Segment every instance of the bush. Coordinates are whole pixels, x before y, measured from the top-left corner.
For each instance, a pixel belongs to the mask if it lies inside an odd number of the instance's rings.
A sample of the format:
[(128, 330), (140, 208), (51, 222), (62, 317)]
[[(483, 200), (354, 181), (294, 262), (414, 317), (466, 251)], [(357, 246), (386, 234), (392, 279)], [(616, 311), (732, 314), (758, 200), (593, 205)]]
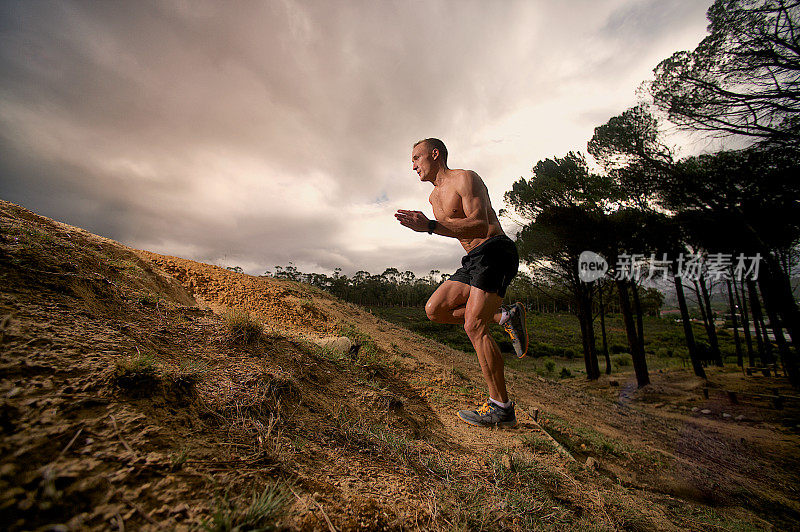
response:
[(548, 373), (552, 373), (554, 371), (555, 367), (555, 363), (554, 361), (550, 359), (546, 359), (544, 364), (546, 369)]
[(529, 346), (529, 350), (532, 357), (543, 357), (554, 356), (559, 354), (559, 349), (552, 345), (548, 343), (544, 342), (538, 342)]
[(247, 311), (239, 310), (229, 310), (223, 317), (226, 331), (228, 335), (228, 339), (231, 344), (238, 345), (244, 345), (253, 343), (259, 339), (263, 333), (264, 327), (263, 323), (250, 315)]
[(619, 367), (630, 366), (632, 363), (632, 359), (629, 354), (625, 353), (626, 354), (619, 354), (613, 357), (612, 358), (614, 365)]
[(576, 355), (576, 351), (570, 348), (566, 348), (563, 352), (563, 356), (569, 359), (574, 359)]
[(673, 349), (669, 348), (663, 348), (663, 347), (655, 350), (655, 356), (659, 358), (669, 358), (674, 356), (674, 352)]
[(628, 350), (628, 346), (623, 344), (615, 343), (610, 345), (609, 350), (611, 354), (626, 353)]
[(151, 388), (158, 381), (158, 369), (156, 365), (154, 354), (147, 353), (143, 354), (137, 350), (136, 355), (122, 357), (115, 362), (114, 380), (119, 387), (130, 391)]
[(561, 370), (560, 374), (560, 378), (567, 378), (572, 377), (571, 371), (566, 367), (562, 367)]
[(273, 481), (260, 493), (254, 491), (247, 507), (239, 506), (230, 500), (227, 493), (220, 499), (216, 499), (215, 510), (210, 519), (204, 520), (200, 525), (202, 529), (207, 531), (222, 532), (252, 530), (269, 530), (274, 528), (274, 523), (285, 514), (290, 499), (289, 491), (281, 485)]

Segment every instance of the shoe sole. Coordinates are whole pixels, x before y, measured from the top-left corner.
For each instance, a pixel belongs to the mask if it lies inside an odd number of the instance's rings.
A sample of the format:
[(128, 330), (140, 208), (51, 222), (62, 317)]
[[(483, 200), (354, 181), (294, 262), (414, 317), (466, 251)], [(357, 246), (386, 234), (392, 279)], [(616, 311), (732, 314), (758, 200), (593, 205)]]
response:
[(522, 354), (517, 357), (522, 358), (526, 356), (529, 345), (529, 335), (527, 329), (526, 314), (526, 310), (523, 304), (519, 303), (518, 304), (522, 311), (522, 320), (523, 326), (525, 330), (525, 347)]
[(464, 419), (458, 412), (457, 417), (464, 422), (472, 426), (480, 427), (495, 428), (493, 427), (502, 428), (514, 428), (518, 426), (518, 422), (515, 420), (513, 425), (506, 424), (509, 422), (503, 422), (495, 424), (487, 425), (478, 423)]

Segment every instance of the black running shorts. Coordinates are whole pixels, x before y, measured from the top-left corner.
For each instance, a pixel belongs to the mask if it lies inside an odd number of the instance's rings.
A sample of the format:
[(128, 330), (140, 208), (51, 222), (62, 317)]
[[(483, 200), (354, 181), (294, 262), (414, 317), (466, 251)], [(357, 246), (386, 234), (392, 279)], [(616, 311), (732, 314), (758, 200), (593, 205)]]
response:
[(519, 258), (515, 243), (505, 235), (497, 235), (488, 239), (468, 252), (462, 259), (462, 266), (448, 280), (456, 281), (471, 285), (487, 292), (497, 293), (501, 297), (505, 296), (507, 287), (518, 272)]

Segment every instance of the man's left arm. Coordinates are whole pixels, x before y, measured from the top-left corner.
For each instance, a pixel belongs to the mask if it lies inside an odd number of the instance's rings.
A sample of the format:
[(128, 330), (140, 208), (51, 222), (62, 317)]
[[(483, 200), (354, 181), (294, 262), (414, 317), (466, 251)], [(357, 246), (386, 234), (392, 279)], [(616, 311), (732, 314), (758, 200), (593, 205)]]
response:
[[(443, 236), (462, 239), (478, 238), (485, 237), (488, 231), (488, 207), (489, 203), (488, 192), (480, 177), (474, 171), (468, 171), (459, 180), (456, 187), (456, 191), (461, 200), (464, 217), (445, 217), (438, 219), (434, 233)], [(427, 231), (429, 219), (420, 211), (398, 210), (395, 215), (402, 225), (419, 232)]]
[(489, 203), (488, 192), (480, 177), (474, 171), (468, 171), (458, 183), (456, 190), (461, 198), (464, 217), (447, 217), (437, 221), (437, 226), (434, 233), (444, 236), (462, 239), (477, 238), (485, 237), (488, 231), (488, 207)]

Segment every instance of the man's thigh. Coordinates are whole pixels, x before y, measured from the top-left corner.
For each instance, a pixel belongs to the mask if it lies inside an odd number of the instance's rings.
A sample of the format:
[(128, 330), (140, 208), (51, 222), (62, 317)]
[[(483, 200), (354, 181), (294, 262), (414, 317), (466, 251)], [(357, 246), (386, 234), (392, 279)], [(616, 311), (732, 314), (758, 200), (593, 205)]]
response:
[(425, 309), (433, 311), (443, 308), (449, 310), (459, 307), (466, 304), (470, 296), (471, 286), (462, 282), (446, 280), (439, 286), (429, 299)]
[(470, 286), (466, 308), (465, 319), (479, 319), (491, 321), (502, 304), (503, 298), (496, 293), (492, 292), (488, 292), (474, 286)]

